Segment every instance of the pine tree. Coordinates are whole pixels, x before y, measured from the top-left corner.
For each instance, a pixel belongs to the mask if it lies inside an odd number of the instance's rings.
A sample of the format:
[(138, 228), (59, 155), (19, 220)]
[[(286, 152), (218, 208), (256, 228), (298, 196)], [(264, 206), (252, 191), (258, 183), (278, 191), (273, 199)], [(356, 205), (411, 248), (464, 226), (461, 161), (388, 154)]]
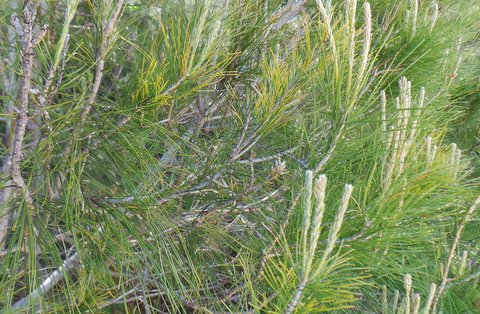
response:
[(480, 5), (474, 1), (377, 0), (373, 1), (279, 0), (63, 0), (13, 0), (0, 3), (1, 109), (0, 264), (0, 310), (4, 313), (34, 312), (47, 313), (314, 313), (318, 312), (359, 313), (470, 313), (480, 308), (478, 213), (479, 202), (478, 147), (473, 139), (478, 123), (470, 117), (478, 101), (478, 37)]

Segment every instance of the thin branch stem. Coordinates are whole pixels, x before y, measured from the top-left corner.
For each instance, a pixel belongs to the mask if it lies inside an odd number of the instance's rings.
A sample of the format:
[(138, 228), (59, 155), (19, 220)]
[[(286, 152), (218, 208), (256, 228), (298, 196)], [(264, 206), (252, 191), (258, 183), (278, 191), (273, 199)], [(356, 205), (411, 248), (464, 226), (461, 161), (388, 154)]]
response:
[[(24, 196), (26, 205), (32, 213), (34, 209), (33, 200), (23, 177), (21, 173), (21, 163), (23, 158), (22, 149), (28, 121), (28, 112), (29, 94), (31, 83), (32, 71), (34, 55), (33, 38), (33, 26), (34, 18), (33, 5), (31, 1), (27, 0), (24, 3), (23, 17), (24, 15), (24, 24), (23, 29), (17, 29), (21, 25), (16, 25), (17, 32), (22, 40), (22, 67), (23, 73), (16, 111), (17, 116), (14, 124), (13, 141), (10, 154), (5, 162), (5, 172), (9, 174), (12, 180), (13, 185), (17, 187), (17, 193)], [(8, 222), (9, 218), (7, 205), (2, 214), (0, 226), (0, 243), (3, 241), (7, 233)], [(6, 189), (7, 193), (2, 195), (3, 202), (7, 202), (10, 197), (11, 189)], [(12, 21), (18, 21), (13, 15)]]
[(451, 245), (450, 249), (442, 274), (442, 279), (437, 291), (435, 298), (432, 305), (433, 313), (436, 313), (437, 308), (441, 297), (445, 290), (449, 277), (450, 270), (455, 253), (460, 240), (464, 229), (466, 225), (471, 219), (480, 204), (480, 195), (479, 195), (469, 209), (464, 218), (458, 227), (455, 236)]
[(13, 309), (17, 309), (21, 308), (25, 306), (30, 302), (35, 301), (46, 294), (54, 288), (65, 276), (69, 272), (79, 265), (79, 258), (78, 253), (74, 253), (74, 254), (65, 260), (62, 265), (48, 276), (40, 285), (40, 286), (27, 296), (16, 302), (12, 307)]
[(318, 163), (313, 172), (314, 177), (315, 176), (322, 171), (327, 162), (329, 161), (333, 154), (337, 146), (341, 139), (343, 134), (343, 130), (345, 126), (344, 122), (343, 121), (335, 137), (331, 143), (329, 147), (329, 148), (320, 162)]
[(114, 8), (110, 18), (106, 26), (103, 30), (102, 39), (97, 56), (97, 64), (95, 70), (95, 76), (92, 88), (89, 96), (88, 101), (81, 114), (80, 126), (86, 121), (88, 114), (89, 114), (96, 99), (101, 82), (102, 81), (105, 64), (105, 59), (113, 38), (113, 33), (119, 16), (123, 5), (123, 0), (119, 0)]

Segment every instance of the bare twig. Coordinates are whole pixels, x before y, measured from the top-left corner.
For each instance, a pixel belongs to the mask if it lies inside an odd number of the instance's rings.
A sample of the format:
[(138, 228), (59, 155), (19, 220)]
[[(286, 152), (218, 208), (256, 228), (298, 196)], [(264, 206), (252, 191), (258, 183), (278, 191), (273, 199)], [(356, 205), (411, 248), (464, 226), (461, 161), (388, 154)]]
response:
[(273, 155), (246, 160), (238, 160), (237, 163), (242, 164), (247, 164), (258, 163), (273, 160), (277, 159), (282, 156), (285, 155), (295, 152), (299, 148), (298, 146), (284, 151), (282, 151)]
[(51, 85), (51, 81), (46, 83), (45, 86), (45, 92), (47, 95), (46, 103), (47, 105), (51, 104), (53, 98), (57, 93), (60, 85), (62, 81), (65, 69), (66, 59), (66, 54), (68, 47), (69, 39), (70, 37), (68, 33), (65, 38), (65, 39), (61, 54), (61, 67), (60, 71), (58, 75), (57, 82), (56, 84), (50, 92), (49, 91)]
[(333, 153), (335, 150), (342, 137), (345, 124), (343, 121), (335, 137), (331, 143), (328, 150), (327, 151), (322, 159), (317, 165), (314, 170), (313, 173), (314, 176), (321, 172), (326, 164), (330, 159), (332, 157)]
[(127, 298), (127, 296), (136, 292), (138, 292), (138, 288), (133, 288), (127, 292), (123, 295), (114, 300), (110, 301), (107, 303), (99, 307), (102, 308), (116, 304), (121, 304), (130, 303), (136, 301), (140, 301), (144, 302), (144, 299), (152, 298), (157, 296), (164, 295), (167, 293), (164, 291), (141, 291), (144, 292), (140, 295), (136, 295)]
[(102, 39), (97, 56), (97, 64), (95, 70), (95, 76), (92, 88), (89, 96), (88, 101), (81, 114), (80, 126), (84, 123), (88, 115), (89, 114), (96, 99), (102, 78), (105, 64), (105, 60), (108, 50), (113, 38), (113, 33), (119, 16), (123, 5), (123, 0), (118, 0), (118, 1), (111, 14), (111, 16), (106, 26), (103, 30)]
[(298, 285), (294, 296), (288, 305), (284, 312), (285, 314), (289, 314), (293, 312), (295, 309), (303, 294), (304, 289), (309, 281), (307, 277), (304, 277)]
[[(21, 173), (22, 148), (28, 121), (28, 110), (29, 94), (31, 82), (33, 61), (34, 54), (33, 47), (33, 25), (34, 19), (33, 6), (32, 2), (27, 0), (24, 4), (24, 8), (23, 12), (24, 18), (24, 24), (23, 29), (15, 16), (12, 16), (12, 21), (18, 34), (22, 40), (22, 64), (23, 74), (17, 107), (15, 110), (17, 115), (15, 121), (11, 151), (5, 162), (4, 169), (5, 173), (8, 173), (11, 178), (13, 184), (16, 188), (19, 195), (24, 195), (27, 208), (32, 212), (34, 208), (32, 198)], [(2, 242), (7, 232), (8, 220), (9, 220), (8, 209), (6, 205), (2, 214), (0, 226), (0, 242)], [(2, 194), (3, 203), (7, 201), (10, 195)], [(6, 192), (12, 191), (7, 188)]]
[(46, 294), (54, 288), (65, 276), (68, 272), (72, 270), (79, 265), (79, 260), (78, 253), (74, 253), (74, 254), (65, 260), (62, 265), (48, 276), (40, 285), (40, 286), (27, 296), (16, 302), (12, 307), (14, 309), (18, 309), (26, 305), (30, 302), (35, 301)]
[(364, 227), (357, 233), (349, 237), (336, 240), (336, 244), (341, 244), (346, 242), (350, 242), (358, 240), (365, 235), (365, 234), (372, 225), (372, 222), (367, 218), (366, 217)]
[(469, 276), (462, 280), (453, 282), (449, 284), (446, 288), (449, 288), (450, 286), (464, 283), (468, 282), (477, 278), (480, 278), (480, 271)]

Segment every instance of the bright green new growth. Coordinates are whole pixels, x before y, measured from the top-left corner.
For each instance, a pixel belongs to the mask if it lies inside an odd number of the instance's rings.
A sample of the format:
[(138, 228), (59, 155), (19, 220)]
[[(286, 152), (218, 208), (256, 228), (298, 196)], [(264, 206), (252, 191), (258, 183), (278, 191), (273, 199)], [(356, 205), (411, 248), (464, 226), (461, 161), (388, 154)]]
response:
[(471, 1), (305, 1), (258, 0), (196, 1), (101, 0), (25, 1), (0, 3), (1, 67), (0, 101), (3, 111), (0, 122), (2, 182), (0, 193), (0, 313), (38, 312), (151, 313), (302, 313), (333, 312), (358, 313), (460, 313), (478, 311), (479, 298), (478, 177), (478, 143), (466, 135), (474, 132), (458, 122), (471, 116), (479, 87), (474, 53), (478, 51), (479, 5)]

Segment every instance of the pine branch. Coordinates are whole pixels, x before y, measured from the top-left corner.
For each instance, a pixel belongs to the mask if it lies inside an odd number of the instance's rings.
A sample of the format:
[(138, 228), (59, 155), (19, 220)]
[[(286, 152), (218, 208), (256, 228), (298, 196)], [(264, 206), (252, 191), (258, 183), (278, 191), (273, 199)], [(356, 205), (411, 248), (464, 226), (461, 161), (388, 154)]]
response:
[(446, 288), (448, 281), (451, 267), (454, 256), (466, 225), (470, 221), (477, 209), (480, 204), (480, 194), (475, 200), (467, 212), (459, 226), (458, 226), (447, 257), (442, 273), (442, 279), (432, 304), (432, 309), (433, 313), (436, 313), (438, 305), (443, 294)]

